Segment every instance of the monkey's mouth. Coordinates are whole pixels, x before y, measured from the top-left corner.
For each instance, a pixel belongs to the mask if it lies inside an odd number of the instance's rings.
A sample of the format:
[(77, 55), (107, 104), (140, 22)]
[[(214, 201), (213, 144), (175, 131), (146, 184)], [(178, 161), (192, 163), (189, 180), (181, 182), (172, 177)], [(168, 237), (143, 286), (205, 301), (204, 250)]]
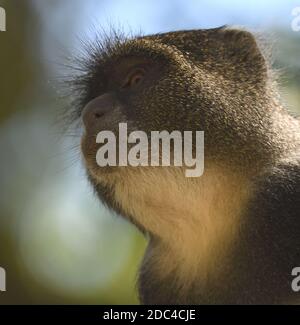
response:
[[(127, 152), (124, 152), (117, 141), (113, 141), (113, 145), (109, 146), (107, 142), (103, 144), (97, 143), (97, 136), (86, 133), (81, 137), (81, 150), (87, 170), (95, 176), (103, 176), (104, 174), (124, 170), (128, 168), (133, 168), (133, 167), (128, 160)], [(127, 144), (126, 149), (130, 150), (134, 145), (132, 144)], [(140, 158), (140, 153), (136, 153), (135, 157), (138, 159)]]
[(116, 172), (119, 167), (117, 166), (112, 166), (108, 164), (109, 165), (102, 166), (97, 163), (97, 153), (98, 151), (101, 146), (100, 144), (96, 143), (96, 136), (85, 133), (82, 137), (81, 140), (81, 151), (83, 158), (85, 166), (89, 174), (97, 179), (101, 176), (106, 175), (104, 174), (109, 173)]

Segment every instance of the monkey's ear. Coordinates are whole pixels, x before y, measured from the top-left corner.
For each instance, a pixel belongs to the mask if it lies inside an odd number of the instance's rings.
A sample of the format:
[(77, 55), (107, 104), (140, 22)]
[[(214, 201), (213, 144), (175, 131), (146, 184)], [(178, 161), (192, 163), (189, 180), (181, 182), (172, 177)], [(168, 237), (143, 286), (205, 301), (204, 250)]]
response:
[(211, 57), (214, 58), (220, 62), (222, 61), (226, 64), (227, 68), (231, 67), (235, 71), (231, 71), (233, 77), (235, 74), (236, 76), (240, 75), (251, 77), (257, 82), (260, 80), (265, 81), (267, 77), (267, 71), (268, 69), (266, 60), (253, 34), (247, 31), (226, 28), (222, 28), (210, 38), (208, 45)]
[(254, 82), (265, 81), (267, 77), (267, 63), (260, 49), (254, 36), (249, 32), (244, 30), (232, 29), (224, 26), (219, 28), (200, 30), (181, 31), (172, 33), (160, 34), (161, 41), (167, 44), (175, 46), (186, 55), (187, 59), (191, 59), (204, 69), (211, 71), (215, 71), (223, 75), (228, 78), (235, 79), (241, 79)]

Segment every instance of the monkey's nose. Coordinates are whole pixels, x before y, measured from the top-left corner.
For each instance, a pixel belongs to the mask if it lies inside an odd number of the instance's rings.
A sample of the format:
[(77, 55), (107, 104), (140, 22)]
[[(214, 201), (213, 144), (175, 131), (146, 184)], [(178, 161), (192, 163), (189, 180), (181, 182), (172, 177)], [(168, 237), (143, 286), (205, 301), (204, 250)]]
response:
[(84, 108), (82, 112), (82, 119), (86, 129), (94, 128), (100, 121), (100, 120), (104, 118), (106, 114), (112, 110), (113, 106), (113, 99), (111, 95), (109, 94), (104, 94), (90, 101)]

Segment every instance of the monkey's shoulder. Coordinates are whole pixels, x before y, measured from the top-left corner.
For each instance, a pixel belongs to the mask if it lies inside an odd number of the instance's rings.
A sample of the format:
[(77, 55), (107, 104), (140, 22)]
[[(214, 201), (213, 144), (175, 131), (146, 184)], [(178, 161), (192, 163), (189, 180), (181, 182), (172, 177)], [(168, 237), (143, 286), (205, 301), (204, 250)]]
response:
[(283, 217), (298, 217), (300, 223), (300, 159), (298, 162), (291, 164), (282, 164), (273, 168), (260, 179), (257, 181), (258, 189), (258, 193), (257, 198), (258, 202), (258, 206), (264, 207), (264, 210), (275, 215), (280, 215)]
[(257, 246), (261, 244), (266, 254), (273, 254), (274, 258), (296, 262), (300, 263), (300, 161), (292, 164), (282, 164), (273, 168), (256, 182), (257, 190), (253, 198), (249, 204), (248, 209), (246, 224), (248, 240), (250, 239), (253, 244)]

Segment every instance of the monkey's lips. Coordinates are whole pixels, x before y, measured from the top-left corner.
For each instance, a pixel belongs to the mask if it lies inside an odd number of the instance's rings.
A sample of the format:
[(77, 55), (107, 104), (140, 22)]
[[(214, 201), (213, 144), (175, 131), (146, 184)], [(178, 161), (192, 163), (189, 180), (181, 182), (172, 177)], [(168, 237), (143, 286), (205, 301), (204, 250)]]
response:
[(106, 174), (109, 173), (117, 172), (118, 170), (126, 168), (127, 167), (112, 166), (108, 165), (104, 166), (100, 166), (97, 162), (96, 155), (97, 157), (97, 152), (101, 146), (101, 144), (96, 143), (96, 137), (97, 136), (86, 133), (82, 136), (81, 141), (81, 149), (82, 155), (84, 159), (85, 166), (88, 171), (93, 177), (97, 178), (101, 177)]

